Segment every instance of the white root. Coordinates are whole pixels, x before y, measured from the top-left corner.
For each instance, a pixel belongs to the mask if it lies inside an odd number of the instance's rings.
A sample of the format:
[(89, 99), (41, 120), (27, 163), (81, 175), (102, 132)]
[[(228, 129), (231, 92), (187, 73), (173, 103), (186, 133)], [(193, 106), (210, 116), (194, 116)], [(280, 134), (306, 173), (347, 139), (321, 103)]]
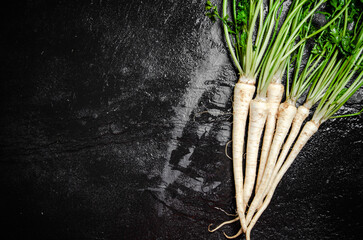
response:
[(234, 90), (233, 113), (233, 119), (232, 142), (232, 149), (233, 165), (236, 199), (237, 211), (241, 224), (243, 231), (247, 230), (247, 225), (245, 219), (245, 207), (243, 201), (243, 152), (246, 123), (249, 107), (251, 101), (255, 91), (255, 86), (247, 82), (249, 81), (243, 82), (239, 81), (236, 85)]
[(240, 229), (235, 235), (231, 236), (228, 235), (224, 232), (223, 231), (224, 236), (228, 239), (233, 239), (239, 236), (243, 233), (244, 230), (241, 228)]
[(237, 217), (231, 220), (227, 221), (226, 221), (217, 226), (217, 227), (213, 229), (209, 228), (214, 224), (210, 224), (208, 227), (208, 231), (210, 232), (214, 232), (219, 229), (225, 225), (235, 222), (239, 220), (239, 217)]
[(232, 160), (232, 157), (230, 157), (227, 150), (228, 150), (228, 145), (233, 141), (228, 141), (225, 146), (225, 154), (228, 158)]
[(252, 194), (255, 182), (257, 166), (258, 151), (260, 144), (261, 135), (266, 121), (268, 105), (266, 99), (258, 98), (251, 101), (250, 108), (249, 124), (246, 155), (246, 163), (245, 180), (243, 190), (245, 207), (246, 207)]
[(308, 116), (310, 111), (309, 108), (306, 107), (302, 105), (298, 109), (292, 124), (290, 132), (287, 139), (284, 144), (276, 164), (275, 167), (272, 177), (273, 178), (275, 177), (283, 163), (292, 145), (299, 133), (302, 125), (304, 121)]
[(265, 167), (269, 152), (273, 137), (275, 129), (276, 122), (276, 118), (279, 107), (284, 91), (284, 86), (280, 83), (271, 83), (268, 88), (267, 94), (268, 100), (268, 113), (265, 127), (262, 147), (257, 178), (256, 187), (256, 191), (258, 190)]
[(295, 159), (301, 150), (312, 136), (318, 131), (319, 125), (313, 121), (308, 121), (305, 125), (288, 157), (278, 173), (274, 179), (270, 183), (268, 188), (269, 190), (267, 195), (262, 205), (252, 219), (248, 226), (246, 234), (249, 237), (251, 230), (254, 226), (261, 215), (269, 204), (278, 184), (284, 175)]
[(227, 216), (231, 216), (235, 217), (239, 215), (236, 213), (232, 214), (227, 212), (221, 208), (217, 207), (213, 207), (216, 209), (221, 211), (227, 215)]
[(247, 224), (251, 220), (256, 210), (262, 202), (264, 197), (268, 190), (267, 188), (269, 184), (279, 152), (293, 120), (296, 113), (296, 107), (286, 102), (281, 104), (279, 111), (277, 123), (276, 127), (276, 131), (274, 136), (267, 162), (266, 163), (265, 171), (261, 180), (260, 188), (258, 190), (253, 201), (252, 202), (248, 211), (246, 218)]

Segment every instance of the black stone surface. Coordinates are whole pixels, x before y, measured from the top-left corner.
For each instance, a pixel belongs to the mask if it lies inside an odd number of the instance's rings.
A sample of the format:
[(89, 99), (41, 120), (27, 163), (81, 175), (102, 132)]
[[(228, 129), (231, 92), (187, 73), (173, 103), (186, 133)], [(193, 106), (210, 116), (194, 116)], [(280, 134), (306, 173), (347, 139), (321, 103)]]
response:
[[(179, 1), (172, 0), (152, 1), (59, 1), (31, 0), (22, 2), (14, 1), (2, 9), (1, 60), (0, 175), (2, 232), (3, 239), (110, 239), (224, 239), (222, 232), (208, 233), (207, 226), (211, 223), (216, 224), (231, 218), (215, 208), (235, 212), (231, 161), (224, 155), (224, 146), (231, 138), (231, 97), (236, 75), (225, 48), (219, 24), (212, 24), (204, 15), (204, 2), (195, 0)], [(269, 208), (263, 215), (252, 233), (253, 239), (263, 240), (304, 239), (360, 239), (363, 228), (363, 115), (352, 118), (338, 119), (327, 122), (307, 145), (280, 184)], [(359, 91), (341, 112), (356, 112), (363, 104), (363, 90)], [(227, 233), (232, 234), (239, 230), (237, 224), (223, 228)]]

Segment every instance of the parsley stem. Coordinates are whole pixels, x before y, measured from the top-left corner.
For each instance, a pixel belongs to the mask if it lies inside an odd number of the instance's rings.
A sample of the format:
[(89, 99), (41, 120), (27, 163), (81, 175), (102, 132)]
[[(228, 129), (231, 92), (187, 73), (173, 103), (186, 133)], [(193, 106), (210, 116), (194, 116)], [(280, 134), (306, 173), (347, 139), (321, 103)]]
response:
[[(229, 50), (234, 63), (238, 70), (240, 75), (244, 74), (243, 73), (243, 71), (240, 65), (235, 53), (234, 48), (232, 45), (228, 29), (228, 26), (225, 24), (223, 24), (224, 32), (225, 37), (227, 44)], [(227, 16), (227, 0), (223, 0), (223, 14), (222, 16), (224, 20)]]

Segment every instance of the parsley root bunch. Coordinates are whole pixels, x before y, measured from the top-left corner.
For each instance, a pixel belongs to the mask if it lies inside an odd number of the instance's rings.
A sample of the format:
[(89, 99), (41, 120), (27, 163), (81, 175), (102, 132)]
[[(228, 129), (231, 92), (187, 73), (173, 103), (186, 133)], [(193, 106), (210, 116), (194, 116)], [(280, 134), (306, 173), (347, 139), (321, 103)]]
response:
[[(222, 16), (220, 16), (217, 7), (208, 0), (206, 4), (207, 16), (214, 20), (222, 20), (225, 40), (232, 60), (240, 75), (234, 89), (232, 142), (233, 170), (236, 196), (237, 218), (224, 222), (213, 229), (208, 228), (211, 233), (227, 224), (240, 220), (241, 228), (234, 236), (224, 235), (228, 238), (235, 238), (244, 233), (249, 240), (251, 230), (262, 213), (267, 207), (280, 180), (310, 137), (318, 130), (319, 126), (333, 115), (363, 84), (362, 61), (363, 42), (362, 17), (362, 3), (357, 0), (329, 0), (326, 12), (321, 11), (323, 4), (328, 0), (293, 0), (288, 10), (283, 11), (285, 1), (279, 0), (271, 0), (266, 3), (262, 0), (222, 0)], [(324, 26), (316, 27), (312, 21), (314, 14), (323, 14), (327, 20)], [(303, 123), (310, 113), (310, 108), (319, 103), (312, 119), (303, 126)], [(306, 93), (305, 103), (297, 108), (297, 100)], [(286, 74), (286, 99), (281, 104), (285, 87), (282, 80)], [(308, 40), (315, 46), (311, 49), (305, 48)], [(290, 68), (293, 64), (294, 74), (290, 80)], [(247, 144), (243, 143), (247, 134)], [(303, 63), (305, 54), (308, 60)]]

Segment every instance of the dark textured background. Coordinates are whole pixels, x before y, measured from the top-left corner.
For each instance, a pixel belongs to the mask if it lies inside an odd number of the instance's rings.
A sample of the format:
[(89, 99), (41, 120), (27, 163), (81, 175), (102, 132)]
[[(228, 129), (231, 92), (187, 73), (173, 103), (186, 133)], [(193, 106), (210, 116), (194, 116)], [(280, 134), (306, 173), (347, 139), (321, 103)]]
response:
[[(204, 2), (195, 0), (129, 1), (65, 1), (31, 0), (22, 2), (14, 1), (10, 6), (2, 7), (1, 60), (0, 174), (2, 227), (1, 234), (6, 239), (108, 239), (224, 239), (221, 231), (212, 234), (207, 231), (208, 224), (231, 219), (215, 207), (231, 212), (235, 211), (231, 161), (224, 155), (224, 146), (231, 136), (231, 94), (236, 75), (226, 52), (219, 24), (212, 24), (204, 15)], [(363, 229), (363, 115), (352, 118), (328, 121), (306, 146), (281, 183), (269, 208), (263, 215), (251, 235), (257, 240), (326, 239), (360, 239)], [(342, 112), (355, 112), (363, 105), (362, 89), (344, 108)], [(235, 233), (239, 228), (237, 224), (224, 228), (230, 234)]]

